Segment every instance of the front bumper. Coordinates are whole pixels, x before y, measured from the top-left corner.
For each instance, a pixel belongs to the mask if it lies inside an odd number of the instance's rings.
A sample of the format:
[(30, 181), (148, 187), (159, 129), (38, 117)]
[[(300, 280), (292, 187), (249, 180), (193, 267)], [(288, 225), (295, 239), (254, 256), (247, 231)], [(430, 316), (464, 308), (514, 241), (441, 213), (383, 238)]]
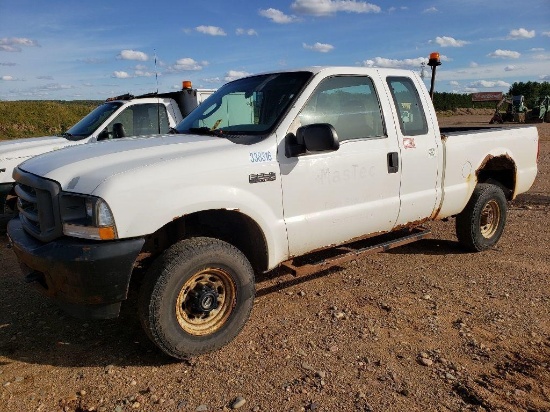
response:
[(42, 292), (49, 296), (71, 315), (82, 318), (106, 319), (119, 316), (121, 302), (127, 298), (130, 280), (135, 261), (142, 248), (145, 240), (141, 238), (103, 242), (64, 237), (45, 243), (38, 241), (24, 231), (19, 217), (9, 221), (7, 231), (13, 248), (27, 281), (36, 284)]

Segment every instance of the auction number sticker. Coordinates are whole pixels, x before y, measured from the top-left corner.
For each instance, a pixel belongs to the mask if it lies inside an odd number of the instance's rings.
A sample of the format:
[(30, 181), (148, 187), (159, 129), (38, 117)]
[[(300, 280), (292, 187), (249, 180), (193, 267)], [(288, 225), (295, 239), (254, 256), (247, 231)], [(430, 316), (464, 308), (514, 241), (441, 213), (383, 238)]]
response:
[(260, 151), (258, 152), (251, 152), (249, 153), (250, 157), (250, 162), (255, 163), (266, 162), (271, 161), (273, 160), (271, 152), (267, 151)]

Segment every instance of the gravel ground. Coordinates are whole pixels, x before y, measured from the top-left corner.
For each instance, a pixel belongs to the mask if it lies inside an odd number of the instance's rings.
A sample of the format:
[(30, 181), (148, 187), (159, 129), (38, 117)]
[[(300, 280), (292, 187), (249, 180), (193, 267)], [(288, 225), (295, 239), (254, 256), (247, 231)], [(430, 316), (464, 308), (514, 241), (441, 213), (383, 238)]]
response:
[[(505, 234), (495, 249), (476, 254), (462, 252), (456, 241), (453, 221), (430, 223), (434, 238), (357, 260), (338, 268), (298, 279), (277, 270), (257, 277), (257, 296), (251, 318), (237, 339), (218, 352), (179, 362), (166, 358), (150, 344), (140, 328), (132, 298), (124, 307), (120, 319), (86, 322), (66, 317), (58, 308), (22, 282), (14, 254), (5, 246), (0, 253), (0, 411), (213, 411), (237, 409), (253, 411), (550, 411), (550, 224), (550, 124), (540, 124), (539, 131), (541, 138), (538, 179), (532, 189), (511, 203)], [(440, 118), (441, 125), (486, 124), (489, 117), (466, 114)]]

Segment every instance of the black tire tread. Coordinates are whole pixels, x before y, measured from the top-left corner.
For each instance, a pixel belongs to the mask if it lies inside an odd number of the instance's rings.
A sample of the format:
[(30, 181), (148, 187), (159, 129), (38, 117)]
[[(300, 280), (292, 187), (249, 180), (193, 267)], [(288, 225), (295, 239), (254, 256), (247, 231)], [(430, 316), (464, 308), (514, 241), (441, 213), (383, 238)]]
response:
[[(455, 223), (456, 234), (459, 241), (468, 251), (479, 252), (488, 249), (498, 242), (503, 232), (506, 221), (507, 210), (506, 205), (506, 198), (502, 188), (496, 185), (487, 183), (480, 183), (475, 188), (469, 201), (463, 211), (457, 215)], [(495, 198), (501, 206), (501, 221), (498, 229), (494, 236), (489, 240), (481, 239), (481, 235), (478, 233), (479, 227), (479, 216), (484, 206), (491, 198)]]
[[(252, 289), (254, 287), (254, 275), (251, 265), (244, 255), (235, 247), (218, 239), (203, 237), (197, 237), (183, 240), (173, 245), (154, 261), (147, 273), (141, 287), (138, 302), (139, 317), (143, 328), (149, 339), (168, 355), (178, 359), (185, 359), (194, 355), (211, 352), (230, 342), (242, 329), (252, 310), (252, 304), (245, 305), (245, 311), (239, 315), (246, 321), (238, 323), (229, 335), (223, 335), (218, 339), (208, 345), (201, 344), (200, 350), (192, 349), (184, 353), (176, 348), (174, 343), (168, 341), (160, 330), (153, 326), (158, 323), (162, 297), (156, 292), (166, 286), (169, 279), (168, 273), (172, 272), (183, 262), (200, 253), (226, 254), (241, 265), (247, 282), (251, 282)], [(253, 301), (254, 295), (254, 288), (252, 290), (252, 296), (247, 298)]]

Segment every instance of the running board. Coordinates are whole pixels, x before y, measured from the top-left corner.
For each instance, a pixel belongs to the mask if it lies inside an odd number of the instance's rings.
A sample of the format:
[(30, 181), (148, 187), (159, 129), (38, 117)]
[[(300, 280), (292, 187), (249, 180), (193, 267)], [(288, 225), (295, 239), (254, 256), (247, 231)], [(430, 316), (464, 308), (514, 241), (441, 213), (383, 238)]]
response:
[(385, 234), (358, 240), (356, 239), (348, 243), (314, 252), (285, 261), (280, 265), (290, 270), (296, 276), (309, 275), (362, 257), (368, 254), (382, 252), (429, 237), (432, 233), (428, 228), (418, 227), (413, 229), (405, 229)]

